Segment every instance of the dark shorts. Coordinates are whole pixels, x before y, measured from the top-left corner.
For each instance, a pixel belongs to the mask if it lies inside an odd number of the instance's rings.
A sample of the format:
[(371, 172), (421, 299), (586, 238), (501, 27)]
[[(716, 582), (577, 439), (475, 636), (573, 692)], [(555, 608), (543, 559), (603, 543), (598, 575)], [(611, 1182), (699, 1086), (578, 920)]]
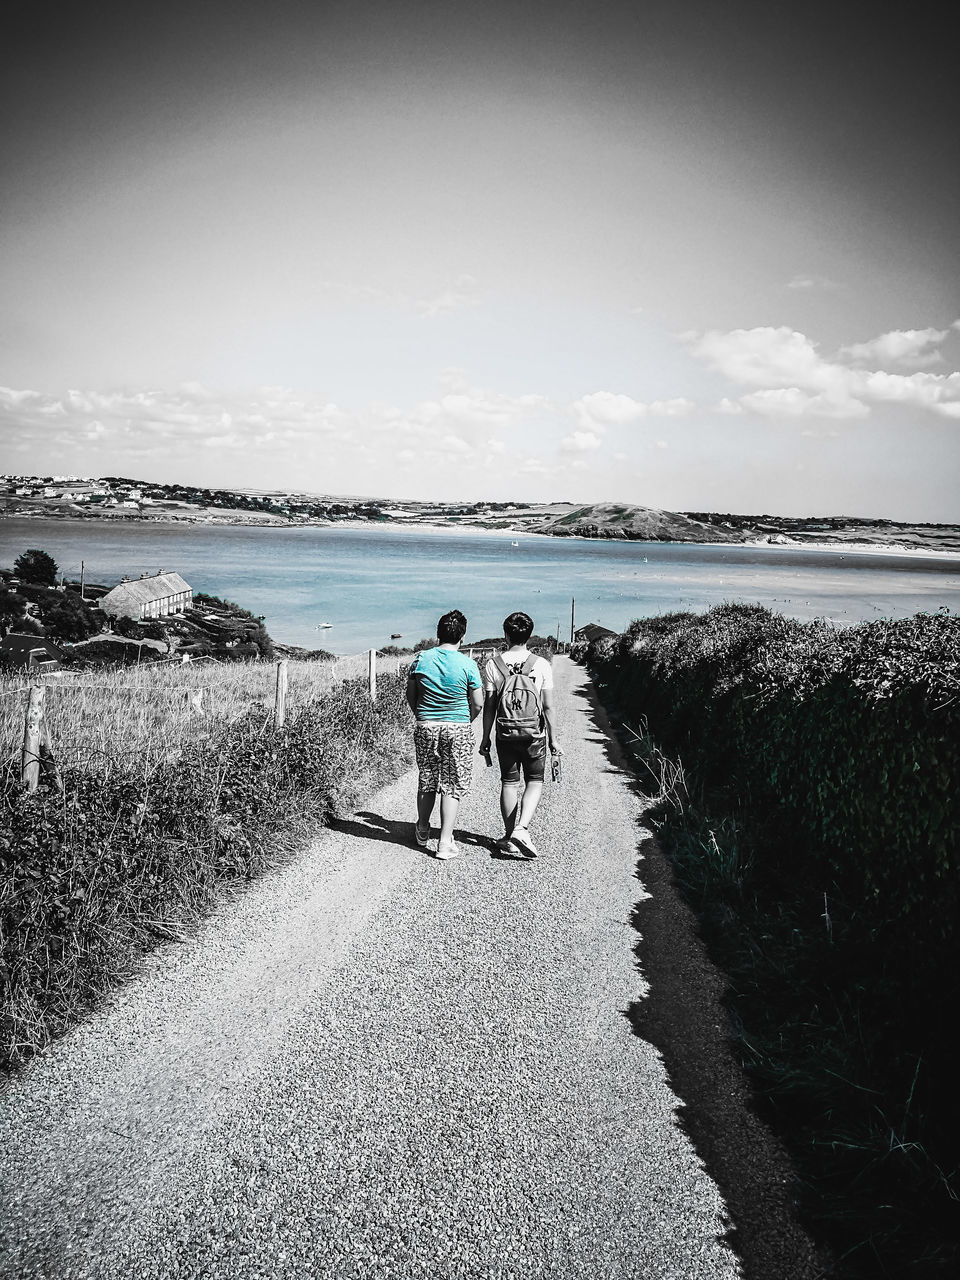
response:
[(547, 755), (546, 748), (546, 735), (544, 734), (529, 743), (521, 745), (496, 741), (496, 748), (499, 761), (502, 782), (515, 783), (520, 781), (521, 771), (525, 782), (544, 780)]

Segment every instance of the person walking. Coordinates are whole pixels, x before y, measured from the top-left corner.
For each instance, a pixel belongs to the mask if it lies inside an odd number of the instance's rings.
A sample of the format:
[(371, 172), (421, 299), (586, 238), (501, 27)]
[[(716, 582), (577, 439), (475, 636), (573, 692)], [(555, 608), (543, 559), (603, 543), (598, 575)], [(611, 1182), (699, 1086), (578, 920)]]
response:
[(452, 835), (461, 798), (468, 792), (472, 777), (474, 742), (472, 722), (481, 712), (483, 705), (482, 681), (475, 661), (459, 652), (468, 621), (461, 611), (454, 610), (442, 615), (437, 624), (438, 645), (420, 652), (408, 672), (406, 696), (417, 722), (413, 732), (418, 774), (417, 820), (413, 830), (418, 847), (429, 848), (431, 818), (438, 794), (440, 798), (440, 831), (434, 855), (439, 859), (453, 859), (460, 851)]
[[(537, 857), (537, 850), (528, 830), (541, 798), (548, 750), (552, 755), (561, 756), (563, 751), (555, 732), (553, 701), (553, 675), (550, 663), (529, 651), (525, 645), (534, 629), (533, 619), (525, 612), (514, 612), (504, 620), (503, 631), (507, 646), (505, 651), (490, 658), (485, 665), (484, 677), (483, 732), (479, 751), (489, 759), (492, 733), (496, 727), (496, 744), (501, 773), (500, 805), (505, 831), (499, 843), (499, 848), (531, 858)], [(521, 773), (525, 782), (521, 800), (519, 789)]]

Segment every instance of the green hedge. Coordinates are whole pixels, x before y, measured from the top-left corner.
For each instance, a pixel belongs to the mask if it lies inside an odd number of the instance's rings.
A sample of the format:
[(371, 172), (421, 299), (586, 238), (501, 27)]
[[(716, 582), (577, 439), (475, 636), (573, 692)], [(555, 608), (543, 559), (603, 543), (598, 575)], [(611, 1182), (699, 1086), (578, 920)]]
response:
[(159, 938), (175, 936), (206, 913), (222, 883), (250, 878), (287, 855), (293, 826), (301, 821), (307, 829), (353, 807), (368, 792), (410, 766), (409, 717), (401, 678), (381, 675), (376, 705), (370, 703), (365, 680), (348, 681), (303, 708), (278, 732), (258, 711), (232, 724), (213, 742), (195, 745), (149, 774), (131, 769), (94, 773), (66, 772), (64, 794), (42, 789), (30, 796), (8, 779), (0, 823), (0, 1066), (16, 1065), (63, 1031), (135, 967), (139, 956)]
[(783, 875), (851, 895), (878, 926), (922, 923), (925, 945), (937, 949), (955, 944), (960, 882), (960, 618), (928, 614), (901, 621), (872, 623), (837, 631), (821, 623), (800, 624), (756, 606), (722, 605), (702, 615), (675, 615), (634, 623), (613, 647), (592, 657), (595, 672), (632, 714), (643, 713), (664, 749), (678, 754), (704, 786), (727, 788), (742, 806), (758, 811), (783, 842), (768, 855), (784, 861)]
[(636, 622), (616, 641), (592, 645), (587, 659), (606, 700), (623, 719), (646, 728), (659, 749), (682, 762), (690, 791), (684, 816), (668, 821), (665, 836), (716, 954), (732, 976), (731, 1002), (747, 1061), (757, 1068), (796, 1152), (800, 1147), (820, 1202), (817, 1210), (845, 1247), (853, 1247), (838, 1224), (863, 1187), (902, 1213), (897, 1228), (868, 1221), (869, 1210), (852, 1212), (851, 1233), (882, 1242), (890, 1262), (851, 1275), (940, 1275), (907, 1258), (926, 1229), (956, 1240), (960, 1118), (953, 1051), (960, 989), (960, 619), (941, 613), (838, 630), (824, 623), (802, 624), (755, 606), (723, 605), (701, 615), (675, 614)]

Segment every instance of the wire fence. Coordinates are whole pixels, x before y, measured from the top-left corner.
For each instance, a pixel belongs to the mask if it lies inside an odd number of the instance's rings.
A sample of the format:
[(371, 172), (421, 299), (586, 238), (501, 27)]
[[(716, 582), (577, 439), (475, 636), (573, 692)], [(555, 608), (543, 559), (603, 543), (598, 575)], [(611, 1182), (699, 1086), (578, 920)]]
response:
[[(59, 670), (32, 677), (23, 671), (0, 678), (0, 764), (21, 767), (35, 779), (44, 762), (52, 759), (60, 767), (100, 768), (140, 762), (146, 771), (164, 759), (175, 759), (187, 744), (214, 738), (224, 726), (255, 710), (276, 723), (350, 678), (368, 679), (372, 696), (376, 697), (376, 677), (401, 672), (411, 659), (408, 655), (376, 655), (371, 651), (324, 661), (282, 661), (278, 663), (199, 662), (153, 663), (114, 669), (108, 672)], [(30, 690), (42, 686), (39, 717), (31, 738)]]
[[(276, 725), (347, 679), (368, 679), (370, 696), (375, 699), (377, 677), (402, 673), (415, 658), (416, 654), (379, 654), (372, 650), (327, 660), (282, 660), (278, 663), (221, 662), (214, 659), (154, 662), (99, 671), (65, 669), (33, 675), (23, 671), (0, 677), (0, 768), (18, 770), (30, 787), (36, 786), (41, 768), (56, 776), (58, 767), (91, 769), (140, 766), (148, 772), (161, 761), (176, 759), (188, 744), (211, 740), (228, 724), (258, 710)], [(464, 651), (483, 668), (496, 649), (475, 646)]]

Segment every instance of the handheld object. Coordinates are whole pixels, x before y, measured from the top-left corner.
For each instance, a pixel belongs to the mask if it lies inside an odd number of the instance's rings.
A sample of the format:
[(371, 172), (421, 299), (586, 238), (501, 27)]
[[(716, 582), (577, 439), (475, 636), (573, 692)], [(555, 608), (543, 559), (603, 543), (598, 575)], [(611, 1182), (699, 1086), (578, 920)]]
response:
[(560, 783), (562, 775), (562, 766), (560, 754), (553, 754), (551, 760), (551, 775), (553, 783)]
[(492, 763), (493, 764), (490, 750), (489, 749), (486, 751), (481, 753), (485, 761), (487, 767), (492, 767)]

